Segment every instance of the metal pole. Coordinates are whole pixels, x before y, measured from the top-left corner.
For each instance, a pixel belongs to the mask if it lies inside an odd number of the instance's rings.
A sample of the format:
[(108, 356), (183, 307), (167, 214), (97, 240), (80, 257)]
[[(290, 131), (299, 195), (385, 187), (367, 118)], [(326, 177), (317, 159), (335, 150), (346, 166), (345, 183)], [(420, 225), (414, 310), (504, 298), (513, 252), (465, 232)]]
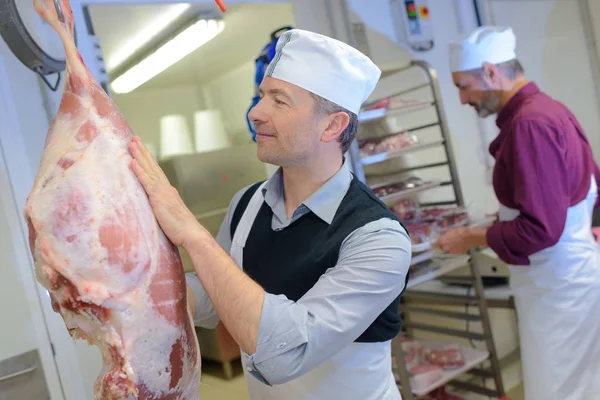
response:
[[(471, 260), (470, 265), (471, 272), (474, 279), (474, 286), (476, 294), (479, 299), (478, 304), (482, 327), (485, 334), (485, 341), (490, 354), (489, 360), (490, 360), (492, 370), (494, 373), (494, 381), (499, 397), (505, 397), (505, 392), (502, 377), (501, 370), (496, 347), (493, 338), (489, 314), (480, 272), (475, 264)], [(471, 258), (472, 260), (475, 250), (470, 250)]]
[(411, 389), (410, 382), (410, 377), (405, 364), (404, 357), (404, 353), (402, 349), (401, 340), (401, 334), (398, 334), (392, 341), (392, 352), (396, 358), (396, 370), (398, 374), (400, 379), (401, 391), (403, 400), (415, 400)]
[(437, 113), (438, 119), (444, 140), (444, 146), (452, 181), (456, 199), (459, 206), (464, 206), (464, 200), (456, 166), (456, 162), (452, 147), (450, 134), (442, 102), (442, 98), (437, 79), (437, 75), (434, 69), (427, 62), (420, 60), (412, 60), (411, 64), (421, 67), (425, 72), (429, 78), (434, 98), (436, 100), (434, 105)]

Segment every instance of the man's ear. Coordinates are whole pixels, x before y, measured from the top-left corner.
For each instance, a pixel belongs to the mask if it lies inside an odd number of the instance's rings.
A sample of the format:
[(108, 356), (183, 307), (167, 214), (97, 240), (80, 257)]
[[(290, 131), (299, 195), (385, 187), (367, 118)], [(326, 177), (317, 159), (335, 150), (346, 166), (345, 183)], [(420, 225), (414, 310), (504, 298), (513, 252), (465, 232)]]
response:
[(350, 119), (349, 115), (345, 112), (337, 112), (326, 117), (324, 121), (327, 125), (324, 130), (322, 136), (321, 141), (327, 143), (338, 139), (339, 137), (349, 125)]
[(498, 82), (499, 78), (500, 78), (498, 69), (496, 65), (489, 63), (484, 63), (482, 73), (482, 78), (487, 85), (488, 83), (488, 86), (492, 86), (494, 84)]

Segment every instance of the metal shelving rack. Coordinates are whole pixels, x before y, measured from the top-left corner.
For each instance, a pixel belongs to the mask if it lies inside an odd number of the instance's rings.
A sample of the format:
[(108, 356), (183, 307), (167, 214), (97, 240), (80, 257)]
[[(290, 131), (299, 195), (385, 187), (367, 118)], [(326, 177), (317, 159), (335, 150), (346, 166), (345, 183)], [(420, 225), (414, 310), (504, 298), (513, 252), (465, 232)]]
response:
[[(399, 386), (404, 400), (416, 399), (443, 385), (493, 398), (505, 397), (499, 361), (491, 330), (490, 321), (481, 275), (469, 256), (459, 257), (441, 256), (432, 250), (413, 254), (412, 265), (428, 261), (434, 265), (412, 277), (402, 299), (401, 312), (404, 318), (403, 331), (392, 342), (392, 352), (396, 356), (397, 372), (400, 382)], [(451, 179), (446, 182), (436, 182), (382, 198), (389, 205), (431, 189), (446, 186), (452, 188), (453, 200), (420, 203), (424, 206), (446, 205), (465, 206), (452, 149), (450, 136), (435, 71), (429, 64), (423, 61), (412, 61), (409, 65), (382, 67), (382, 83), (391, 76), (415, 69), (420, 69), (427, 82), (414, 85), (392, 95), (401, 99), (418, 91), (430, 89), (432, 99), (419, 102), (407, 103), (407, 107), (391, 110), (389, 115), (401, 120), (408, 113), (434, 107), (437, 121), (408, 129), (418, 135), (420, 130), (438, 127), (441, 133), (441, 139), (428, 144), (419, 144), (382, 154), (361, 157), (357, 143), (352, 146), (350, 161), (356, 176), (372, 188), (393, 182), (394, 179), (373, 184), (365, 167), (405, 156), (424, 149), (443, 148), (446, 160), (399, 170), (399, 174), (431, 168), (447, 167)], [(463, 348), (466, 365), (453, 371), (446, 371), (442, 380), (431, 386), (420, 391), (412, 390), (410, 383), (410, 377), (405, 364), (400, 337), (404, 336), (418, 338), (414, 332), (428, 332), (456, 338), (467, 339), (471, 342), (480, 342), (485, 349)], [(413, 290), (418, 286), (469, 265), (470, 275), (458, 279), (468, 286), (473, 295), (456, 295), (423, 290)], [(446, 326), (411, 321), (409, 316), (417, 314), (466, 322), (465, 331)], [(435, 304), (476, 307), (478, 313), (443, 311), (429, 306)], [(359, 121), (370, 124), (387, 117), (376, 110), (360, 113)], [(470, 325), (481, 324), (481, 333), (474, 333)], [(458, 379), (464, 377), (468, 380)]]

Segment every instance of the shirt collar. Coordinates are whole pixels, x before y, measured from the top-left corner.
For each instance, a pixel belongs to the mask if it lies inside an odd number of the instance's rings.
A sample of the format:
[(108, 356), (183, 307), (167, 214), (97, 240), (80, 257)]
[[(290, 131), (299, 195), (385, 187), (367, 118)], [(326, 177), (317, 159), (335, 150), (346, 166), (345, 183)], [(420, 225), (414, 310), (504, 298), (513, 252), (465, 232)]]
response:
[[(347, 193), (352, 177), (347, 161), (345, 159), (343, 164), (339, 171), (308, 198), (302, 204), (306, 207), (326, 223), (331, 224), (343, 199)], [(281, 208), (285, 209), (284, 204), (283, 177), (281, 167), (269, 178), (262, 191), (265, 201), (274, 211)]]
[(495, 155), (504, 141), (504, 139), (507, 133), (506, 129), (511, 123), (517, 114), (518, 111), (524, 102), (533, 95), (540, 93), (539, 87), (533, 82), (529, 82), (516, 93), (511, 98), (498, 114), (496, 121), (496, 124), (500, 130), (500, 133), (496, 139), (491, 142), (489, 149), (490, 154), (495, 157)]
[(531, 96), (535, 94), (540, 93), (538, 86), (533, 82), (529, 82), (524, 86), (516, 93), (512, 96), (506, 104), (501, 110), (498, 114), (496, 121), (497, 126), (501, 129), (509, 123), (510, 123), (516, 114), (517, 111), (525, 100)]

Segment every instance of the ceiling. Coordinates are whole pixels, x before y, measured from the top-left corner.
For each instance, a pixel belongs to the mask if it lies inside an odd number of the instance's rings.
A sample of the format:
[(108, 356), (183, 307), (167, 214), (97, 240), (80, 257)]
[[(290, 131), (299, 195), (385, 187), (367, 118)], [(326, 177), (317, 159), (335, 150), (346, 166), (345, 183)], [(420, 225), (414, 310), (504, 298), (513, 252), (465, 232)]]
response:
[[(242, 64), (253, 60), (270, 39), (270, 33), (283, 26), (294, 25), (292, 6), (288, 3), (252, 3), (229, 5), (227, 12), (223, 15), (226, 26), (221, 34), (135, 90), (156, 89), (208, 82)], [(96, 5), (89, 8), (95, 32), (100, 42), (107, 65), (107, 70), (111, 79), (134, 61), (141, 59), (146, 53), (160, 43), (160, 38), (116, 68), (110, 68), (110, 62), (126, 40), (151, 26), (159, 18), (167, 13), (172, 13), (174, 7), (182, 7), (175, 4), (163, 5)], [(197, 4), (192, 4), (179, 18), (162, 31), (164, 35), (179, 29), (181, 25), (198, 13), (219, 10), (212, 4)]]

